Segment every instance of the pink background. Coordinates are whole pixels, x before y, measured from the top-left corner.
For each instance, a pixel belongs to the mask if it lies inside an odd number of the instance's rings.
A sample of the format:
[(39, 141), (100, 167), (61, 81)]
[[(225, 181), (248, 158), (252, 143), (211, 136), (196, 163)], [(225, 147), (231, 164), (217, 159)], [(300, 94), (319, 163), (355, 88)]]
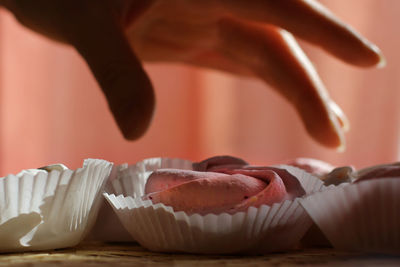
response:
[(399, 160), (400, 102), (400, 33), (399, 20), (400, 0), (355, 0), (349, 1), (327, 0), (322, 2), (382, 49), (388, 61), (387, 67), (383, 69), (358, 69), (340, 62), (318, 49), (305, 44), (304, 48), (318, 69), (333, 98), (343, 109), (350, 119), (351, 129), (347, 136), (347, 150), (342, 154), (322, 147), (308, 137), (292, 107), (260, 81), (240, 78), (218, 72), (180, 65), (146, 65), (156, 91), (158, 104), (154, 121), (148, 133), (137, 142), (129, 142), (124, 140), (110, 114), (103, 96), (84, 62), (73, 49), (48, 40), (19, 26), (11, 16), (4, 11), (0, 12), (0, 174), (14, 173), (21, 169), (38, 167), (52, 163), (61, 162), (72, 168), (79, 167), (85, 157), (103, 158), (119, 164), (125, 162), (132, 163), (147, 157), (161, 156), (176, 157), (198, 160), (217, 154), (229, 154), (239, 156), (255, 164), (270, 164), (300, 156), (313, 157), (325, 160), (337, 165), (352, 164), (358, 167), (379, 163)]

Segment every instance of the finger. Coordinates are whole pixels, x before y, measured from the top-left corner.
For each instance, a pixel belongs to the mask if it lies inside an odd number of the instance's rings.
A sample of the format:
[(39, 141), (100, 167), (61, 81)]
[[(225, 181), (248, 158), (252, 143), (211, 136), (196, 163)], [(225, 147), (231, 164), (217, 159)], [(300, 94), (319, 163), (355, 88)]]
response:
[(383, 66), (385, 62), (383, 55), (376, 46), (363, 37), (348, 25), (344, 23), (326, 8), (314, 0), (286, 0), (282, 1), (270, 0), (260, 0), (252, 1), (251, 6), (247, 0), (232, 1), (226, 0), (221, 0), (225, 7), (239, 16), (250, 20), (273, 24), (285, 29), (299, 37), (319, 46), (333, 55), (351, 64), (359, 66)]
[(326, 146), (333, 148), (344, 149), (344, 141), (343, 130), (340, 125), (341, 123), (340, 113), (334, 112), (331, 108), (329, 103), (332, 102), (324, 86), (317, 73), (308, 59), (292, 36), (287, 32), (272, 26), (265, 26), (233, 19), (225, 19), (220, 22), (221, 46), (227, 54), (238, 62), (249, 67), (255, 75), (261, 78), (271, 85), (282, 95), (293, 104), (301, 118), (309, 134), (317, 141)]
[[(187, 59), (187, 63), (200, 67), (204, 67), (208, 69), (213, 69), (222, 71), (227, 72), (233, 74), (244, 76), (255, 76), (251, 69), (244, 65), (240, 64), (216, 51), (205, 51), (205, 52), (198, 54), (194, 57), (188, 60)], [(350, 124), (347, 117), (338, 105), (334, 101), (329, 101), (328, 104), (331, 110), (335, 115), (339, 121), (340, 125), (344, 131), (348, 131), (350, 128)]]
[(154, 94), (151, 83), (140, 62), (135, 55), (128, 42), (119, 24), (112, 18), (108, 18), (106, 14), (102, 14), (97, 18), (90, 18), (90, 21), (94, 21), (94, 24), (83, 23), (78, 32), (74, 31), (74, 35), (71, 38), (74, 45), (87, 62), (97, 80), (107, 99), (111, 111), (115, 119), (125, 138), (130, 139), (135, 139), (144, 134), (148, 127), (152, 118), (155, 102)]
[[(214, 69), (238, 75), (245, 76), (255, 76), (251, 69), (244, 65), (240, 64), (216, 51), (208, 51), (198, 54), (186, 62), (200, 67), (204, 67), (210, 69)], [(328, 104), (331, 110), (335, 115), (339, 121), (340, 125), (344, 131), (348, 131), (350, 128), (350, 124), (347, 117), (338, 105), (334, 101), (329, 101)]]

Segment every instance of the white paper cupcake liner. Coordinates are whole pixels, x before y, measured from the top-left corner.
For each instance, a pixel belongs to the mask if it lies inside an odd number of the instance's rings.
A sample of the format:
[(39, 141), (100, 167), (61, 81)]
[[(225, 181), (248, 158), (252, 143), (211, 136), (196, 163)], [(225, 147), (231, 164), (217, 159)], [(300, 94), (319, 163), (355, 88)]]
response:
[[(110, 194), (130, 196), (134, 197), (143, 195), (145, 182), (152, 171), (162, 168), (174, 168), (192, 170), (192, 162), (187, 160), (172, 158), (150, 158), (131, 165), (127, 163), (121, 164), (123, 165), (114, 166), (105, 187), (105, 192)], [(92, 241), (119, 242), (131, 242), (135, 241), (125, 228), (121, 223), (118, 217), (111, 207), (109, 203), (104, 199), (99, 212), (99, 220), (97, 220), (91, 232), (86, 239)]]
[(305, 190), (307, 195), (320, 191), (325, 188), (324, 183), (320, 179), (313, 175), (299, 168), (293, 166), (281, 164), (279, 165), (274, 165), (274, 167), (276, 167), (285, 169), (299, 180), (300, 183)]
[[(167, 252), (214, 253), (226, 253), (247, 252), (254, 253), (280, 251), (294, 248), (313, 222), (299, 204), (299, 198), (292, 201), (287, 201), (269, 206), (264, 205), (258, 208), (251, 207), (245, 212), (239, 212), (232, 215), (224, 213), (218, 215), (210, 214), (203, 216), (198, 214), (188, 215), (184, 212), (174, 212), (172, 208), (159, 203), (154, 205), (148, 200), (144, 201), (141, 199), (146, 181), (150, 173), (148, 170), (155, 170), (156, 168), (148, 168), (145, 162), (138, 171), (131, 171), (120, 177), (121, 181), (114, 180), (114, 192), (104, 194), (124, 226), (136, 241), (146, 248), (154, 251)], [(279, 166), (286, 169), (297, 177), (307, 193), (318, 191), (323, 187), (322, 182), (317, 178), (297, 168), (289, 166)], [(191, 162), (178, 160), (172, 160), (170, 164), (164, 164), (168, 159), (152, 159), (152, 162), (159, 162), (162, 168), (180, 168), (191, 169)], [(115, 197), (115, 193), (121, 195)], [(126, 196), (126, 192), (132, 195)]]
[(368, 252), (387, 253), (400, 253), (400, 178), (385, 178), (366, 181), (355, 184), (333, 187), (325, 191), (314, 194), (300, 201), (304, 208), (335, 248), (342, 250), (348, 250)]
[(98, 211), (101, 189), (111, 170), (112, 164), (103, 160), (87, 159), (84, 163), (83, 167), (74, 171), (70, 170), (45, 172), (40, 170), (36, 175), (28, 172), (21, 172), (21, 175), (9, 175), (0, 179), (0, 252), (28, 250), (37, 250), (61, 248), (77, 245), (93, 223)]

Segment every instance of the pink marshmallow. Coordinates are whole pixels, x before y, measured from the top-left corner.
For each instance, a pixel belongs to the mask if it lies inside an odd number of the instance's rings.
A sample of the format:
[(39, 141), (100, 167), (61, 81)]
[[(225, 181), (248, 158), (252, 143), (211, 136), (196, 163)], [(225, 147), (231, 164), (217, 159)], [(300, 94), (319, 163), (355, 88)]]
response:
[(356, 181), (354, 182), (359, 182), (367, 180), (383, 178), (396, 177), (400, 177), (400, 167), (399, 163), (394, 163), (392, 164), (380, 165), (372, 167), (362, 170), (359, 171), (359, 174)]
[(210, 213), (218, 214), (224, 212), (232, 214), (233, 213), (247, 210), (250, 206), (257, 207), (264, 205), (270, 205), (304, 195), (305, 193), (297, 179), (285, 170), (276, 168), (264, 167), (260, 169), (226, 169), (222, 172), (201, 172), (185, 170), (167, 169), (161, 169), (154, 172), (149, 178), (146, 184), (144, 199), (149, 199), (154, 203), (161, 203), (173, 207), (175, 211), (184, 211), (190, 214), (198, 213), (202, 215)]

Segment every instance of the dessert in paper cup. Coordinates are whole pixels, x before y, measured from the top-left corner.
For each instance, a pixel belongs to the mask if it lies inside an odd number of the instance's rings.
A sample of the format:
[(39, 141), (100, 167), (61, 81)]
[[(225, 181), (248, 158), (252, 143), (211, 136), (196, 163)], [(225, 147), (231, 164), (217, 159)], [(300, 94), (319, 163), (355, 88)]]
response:
[[(147, 177), (151, 172), (157, 169), (164, 168), (192, 169), (192, 162), (187, 160), (164, 158), (150, 158), (129, 166), (127, 163), (113, 167), (111, 174), (105, 186), (105, 191), (117, 195), (122, 194), (126, 196), (138, 196), (143, 194), (144, 182), (143, 176)], [(87, 236), (87, 240), (91, 241), (114, 242), (133, 242), (135, 241), (132, 236), (128, 233), (111, 206), (108, 201), (104, 199), (99, 211), (98, 219), (91, 231)]]
[(162, 252), (223, 253), (261, 253), (291, 249), (295, 248), (301, 238), (311, 225), (312, 221), (299, 204), (299, 199), (307, 194), (320, 190), (323, 185), (319, 179), (302, 170), (291, 166), (259, 167), (251, 166), (239, 159), (231, 157), (215, 157), (199, 163), (176, 159), (155, 158), (138, 163), (134, 167), (123, 170), (104, 195), (111, 205), (125, 227), (135, 240), (147, 249)]
[(99, 206), (101, 190), (112, 168), (112, 163), (102, 160), (88, 159), (84, 161), (83, 167), (76, 170), (71, 170), (62, 165), (54, 165), (46, 168), (31, 170), (25, 170), (16, 175), (9, 175), (0, 179), (0, 252), (25, 251), (52, 249), (75, 246), (80, 242), (95, 220)]
[(347, 250), (382, 253), (400, 253), (400, 232), (399, 228), (400, 218), (400, 164), (391, 164), (375, 166), (357, 171), (355, 181), (350, 184), (343, 184), (336, 187), (330, 187), (324, 191), (318, 192), (300, 200), (301, 204), (313, 220), (336, 249)]

